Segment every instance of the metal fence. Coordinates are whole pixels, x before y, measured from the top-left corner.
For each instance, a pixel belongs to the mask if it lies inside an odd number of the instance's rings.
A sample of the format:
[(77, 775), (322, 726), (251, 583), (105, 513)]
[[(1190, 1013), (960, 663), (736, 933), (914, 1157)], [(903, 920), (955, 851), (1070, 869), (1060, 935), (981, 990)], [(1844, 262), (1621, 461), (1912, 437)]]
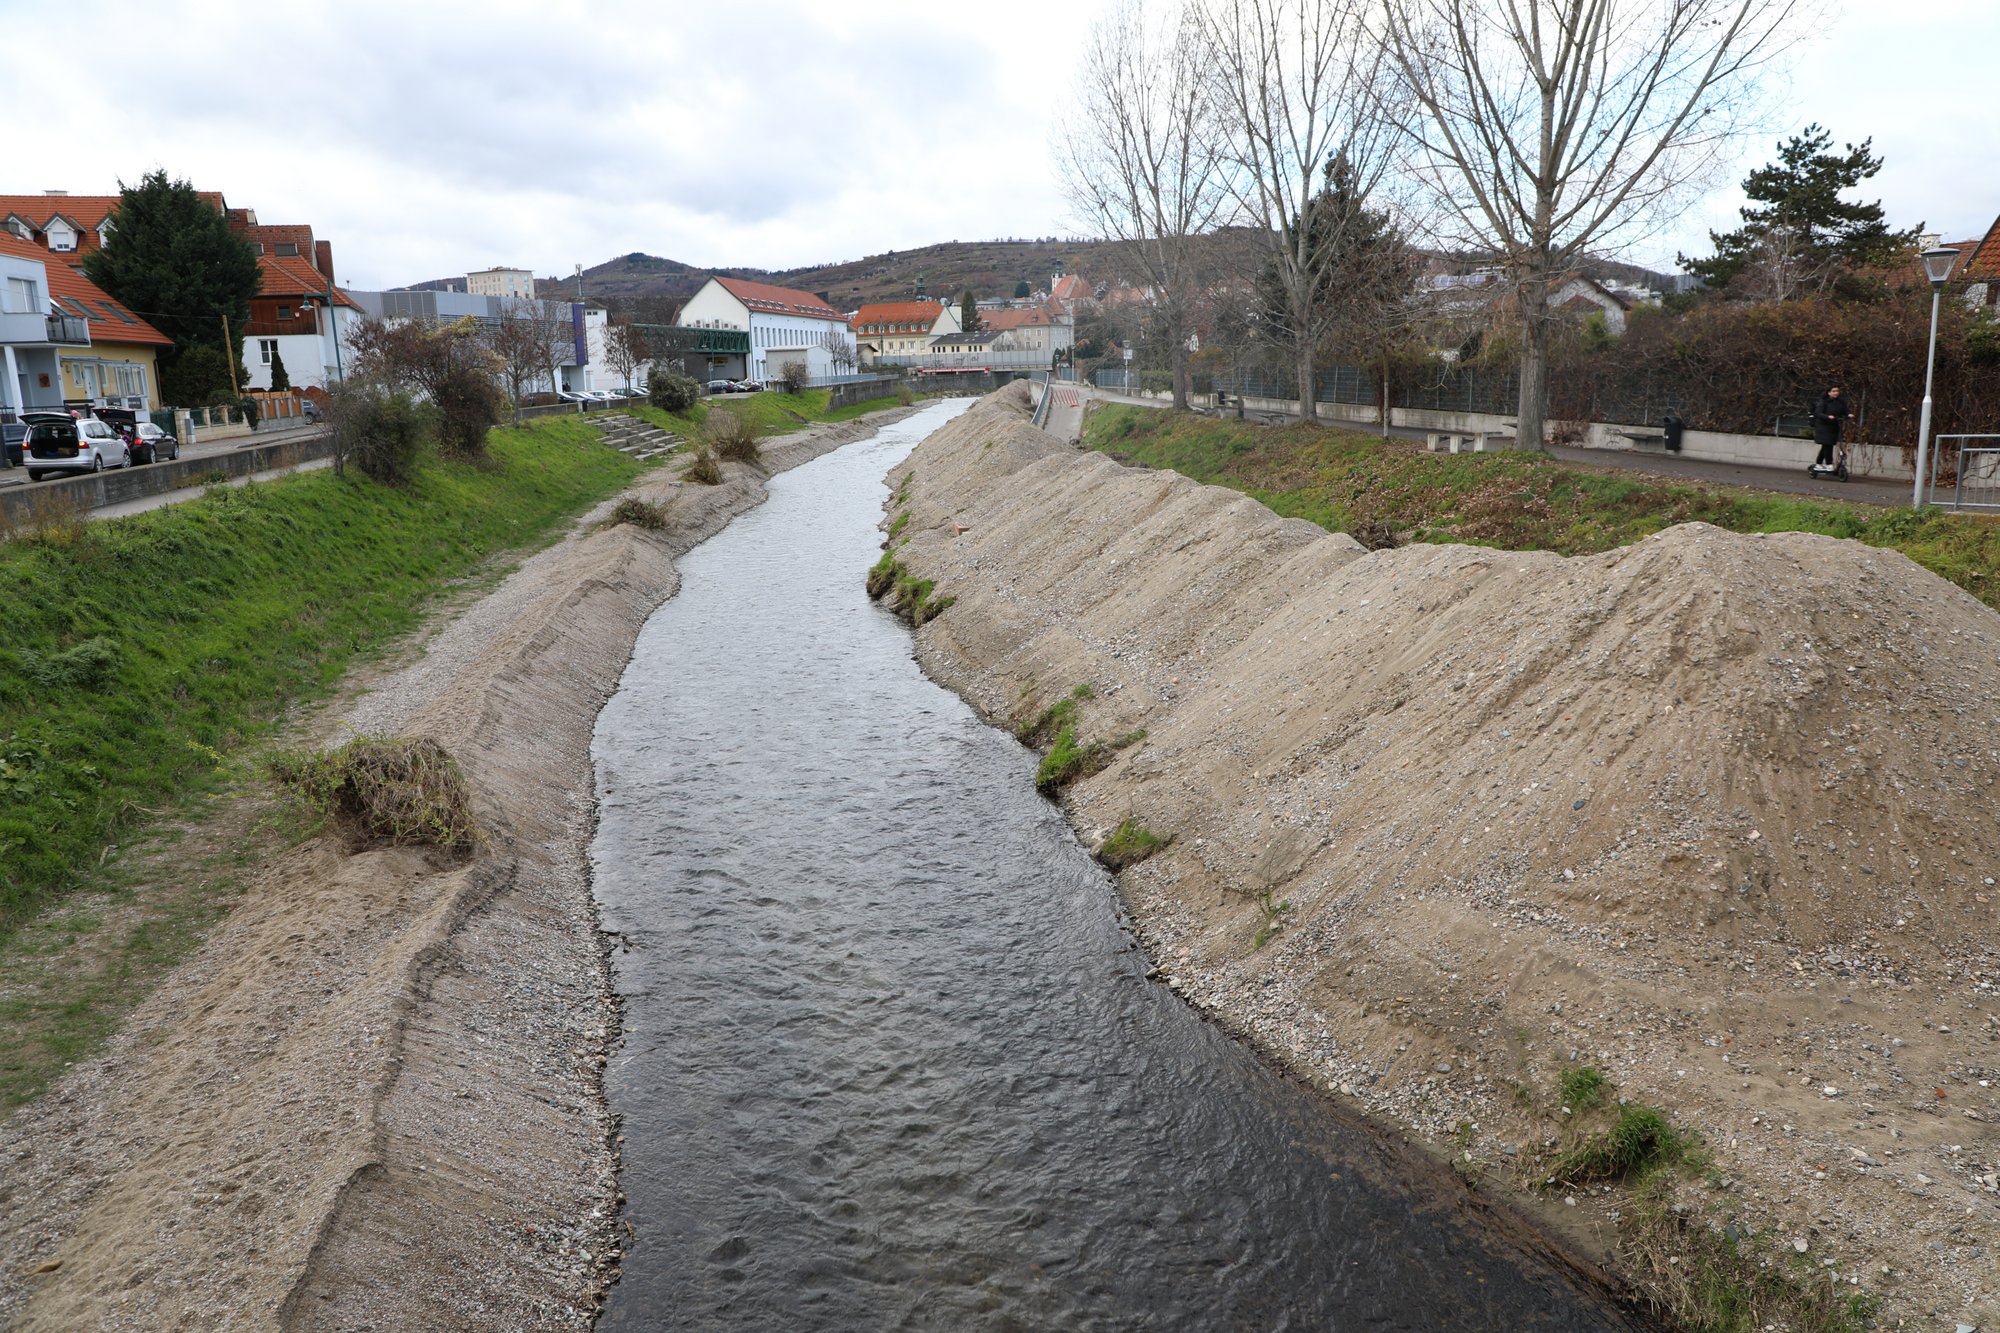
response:
[(1988, 434), (1937, 435), (1932, 453), (1928, 489), (1931, 502), (1937, 502), (1940, 478), (1955, 478), (1952, 502), (1954, 508), (2000, 510), (2000, 435)]

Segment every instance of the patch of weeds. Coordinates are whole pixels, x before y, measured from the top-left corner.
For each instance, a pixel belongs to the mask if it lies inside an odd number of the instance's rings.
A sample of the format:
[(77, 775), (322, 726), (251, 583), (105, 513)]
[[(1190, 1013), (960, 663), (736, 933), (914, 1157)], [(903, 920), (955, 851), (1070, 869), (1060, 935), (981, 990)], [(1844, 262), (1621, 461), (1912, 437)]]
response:
[(1668, 1203), (1667, 1191), (1657, 1185), (1639, 1191), (1631, 1209), (1631, 1222), (1620, 1244), (1620, 1255), (1636, 1278), (1644, 1302), (1668, 1325), (1708, 1333), (1754, 1333), (1773, 1326), (1808, 1333), (1858, 1333), (1873, 1326), (1882, 1297), (1840, 1281), (1811, 1256), (1794, 1252), (1781, 1238), (1755, 1232), (1733, 1220), (1721, 1224), (1675, 1211)]
[(896, 539), (908, 525), (911, 517), (910, 510), (904, 509), (893, 521), (887, 531), (886, 539), (884, 543), (885, 547), (894, 543)]
[(120, 657), (116, 641), (105, 636), (93, 636), (62, 650), (45, 653), (24, 647), (13, 655), (18, 672), (45, 690), (66, 694), (97, 689), (117, 665)]
[(913, 390), (906, 386), (899, 386), (895, 392), (894, 397), (898, 404), (905, 407), (914, 405), (917, 400), (917, 396)]
[(1127, 817), (1104, 840), (1095, 852), (1096, 859), (1109, 869), (1115, 872), (1145, 860), (1167, 846), (1172, 840), (1155, 835), (1134, 817)]
[(1282, 917), (1293, 909), (1291, 899), (1275, 900), (1273, 890), (1266, 890), (1259, 903), (1264, 915), (1264, 920), (1253, 939), (1253, 949), (1261, 950), (1283, 925)]
[(320, 808), (344, 834), (352, 851), (377, 843), (431, 845), (452, 853), (469, 854), (477, 838), (470, 800), (459, 766), (437, 741), (427, 738), (400, 740), (360, 736), (331, 751), (286, 753), (271, 760), (270, 772), (278, 782)]
[(1032, 720), (1022, 723), (1016, 730), (1016, 737), (1025, 744), (1035, 744), (1074, 722), (1077, 703), (1094, 698), (1094, 688), (1086, 682), (1076, 685), (1069, 694), (1044, 710)]
[(735, 411), (712, 408), (703, 422), (702, 441), (719, 459), (757, 465), (762, 459), (756, 430), (747, 418)]
[(866, 577), (866, 591), (871, 600), (881, 600), (894, 586), (902, 567), (893, 554), (886, 552), (870, 569)]
[(1659, 1109), (1637, 1102), (1622, 1105), (1611, 1128), (1587, 1136), (1559, 1156), (1550, 1174), (1557, 1182), (1582, 1183), (1598, 1180), (1644, 1177), (1667, 1167), (1679, 1166), (1690, 1160), (1693, 1144)]
[(1598, 1107), (1603, 1101), (1609, 1088), (1609, 1081), (1601, 1071), (1589, 1065), (1572, 1065), (1563, 1069), (1558, 1079), (1558, 1091), (1561, 1103), (1573, 1113), (1580, 1114)]
[(696, 445), (690, 450), (681, 475), (684, 480), (703, 485), (719, 485), (723, 479), (719, 461), (713, 449), (705, 441)]
[(1102, 770), (1110, 760), (1112, 753), (1110, 747), (1101, 742), (1079, 743), (1074, 725), (1064, 725), (1057, 731), (1053, 744), (1038, 767), (1035, 780), (1037, 789), (1045, 795), (1052, 796), (1071, 783)]
[(865, 587), (873, 600), (890, 599), (892, 609), (909, 620), (913, 627), (920, 627), (956, 603), (955, 596), (934, 597), (935, 582), (912, 574), (888, 551), (869, 570)]
[(1376, 520), (1362, 520), (1351, 525), (1349, 533), (1357, 542), (1369, 551), (1395, 549), (1401, 545), (1394, 528), (1387, 523)]
[(669, 504), (652, 502), (636, 496), (626, 496), (619, 500), (606, 520), (605, 526), (627, 524), (648, 530), (661, 530), (669, 524)]

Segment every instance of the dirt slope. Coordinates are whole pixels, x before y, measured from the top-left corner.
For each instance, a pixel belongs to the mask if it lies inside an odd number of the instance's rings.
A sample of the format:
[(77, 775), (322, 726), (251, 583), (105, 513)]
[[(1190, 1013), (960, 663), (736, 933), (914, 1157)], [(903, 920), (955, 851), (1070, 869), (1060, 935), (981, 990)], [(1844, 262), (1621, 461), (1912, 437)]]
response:
[[(599, 1077), (616, 1024), (585, 868), (592, 807), (589, 737), (647, 615), (678, 588), (673, 559), (764, 497), (761, 475), (733, 464), (722, 487), (683, 486), (656, 476), (635, 489), (673, 504), (666, 532), (583, 524), (426, 643), (423, 655), (321, 728), (327, 741), (353, 730), (438, 738), (465, 768), (486, 842), (470, 865), (440, 866), (409, 848), (345, 855), (331, 841), (306, 843), (267, 868), (199, 952), (137, 1011), (106, 1051), (0, 1127), (0, 1322), (19, 1330), (586, 1329), (607, 1268), (614, 1265), (615, 1155)], [(886, 416), (797, 435), (766, 451), (767, 467), (783, 469), (873, 430)]]
[[(923, 663), (997, 720), (1020, 721), (1087, 681), (1081, 736), (1148, 735), (1065, 798), (1087, 838), (1132, 815), (1174, 843), (1123, 879), (1142, 932), (1181, 991), (1310, 1076), (1444, 1142), (1468, 1120), (1473, 1164), (1521, 1178), (1552, 1133), (1554, 1075), (1571, 1060), (1601, 1065), (1625, 1095), (1657, 1103), (1704, 1134), (1729, 1185), (1685, 1201), (1721, 1222), (1750, 1223), (1890, 1296), (1892, 1312), (1930, 1323), (2000, 1323), (2000, 993), (2000, 817), (2000, 616), (1897, 554), (1810, 535), (1744, 536), (1693, 524), (1587, 559), (1434, 545), (1373, 553), (1230, 492), (1080, 453), (1030, 428), (1022, 391), (1000, 393), (924, 442), (909, 462), (907, 566), (957, 603), (918, 634)], [(1605, 1235), (1616, 1198), (1557, 1212)]]

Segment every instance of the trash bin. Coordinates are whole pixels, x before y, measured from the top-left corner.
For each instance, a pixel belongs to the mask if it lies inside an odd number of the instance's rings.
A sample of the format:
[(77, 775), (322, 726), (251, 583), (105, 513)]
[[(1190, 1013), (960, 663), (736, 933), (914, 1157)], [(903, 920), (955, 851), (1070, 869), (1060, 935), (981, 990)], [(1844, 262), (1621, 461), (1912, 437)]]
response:
[(1676, 413), (1668, 412), (1663, 419), (1663, 443), (1666, 450), (1672, 452), (1680, 452), (1682, 448), (1682, 440), (1685, 427), (1682, 420)]

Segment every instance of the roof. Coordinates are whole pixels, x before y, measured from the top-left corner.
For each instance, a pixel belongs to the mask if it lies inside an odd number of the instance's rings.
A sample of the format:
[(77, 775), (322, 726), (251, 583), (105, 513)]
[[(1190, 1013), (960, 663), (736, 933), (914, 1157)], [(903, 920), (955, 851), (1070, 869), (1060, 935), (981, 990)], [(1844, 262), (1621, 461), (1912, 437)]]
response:
[(917, 324), (926, 333), (946, 307), (941, 301), (921, 300), (915, 301), (873, 303), (863, 305), (848, 322), (856, 329), (869, 325)]
[(1055, 313), (1042, 305), (1026, 308), (997, 310), (981, 313), (981, 322), (984, 327), (997, 331), (1010, 330), (1026, 327), (1048, 327), (1059, 323)]
[(1970, 245), (1969, 252), (1964, 255), (1961, 270), (1956, 276), (1968, 282), (2000, 280), (2000, 217), (1977, 242), (1959, 243), (1962, 249)]
[(954, 333), (940, 336), (932, 340), (931, 347), (936, 348), (950, 346), (984, 347), (998, 336), (999, 330), (988, 330), (971, 333)]
[[(123, 195), (82, 195), (41, 193), (30, 195), (0, 195), (0, 219), (13, 215), (31, 223), (39, 230), (45, 230), (48, 223), (59, 215), (89, 233), (94, 233), (119, 207)], [(221, 211), (226, 207), (221, 192), (203, 191), (198, 195)]]
[(1089, 297), (1091, 293), (1088, 286), (1079, 275), (1069, 274), (1057, 279), (1052, 285), (1051, 298), (1060, 301), (1071, 301)]
[(72, 265), (63, 262), (41, 246), (0, 233), (0, 253), (38, 261), (43, 265), (51, 302), (64, 313), (85, 316), (89, 321), (92, 343), (172, 346), (172, 340), (113, 300)]
[[(268, 251), (257, 258), (262, 281), (257, 296), (262, 297), (301, 296), (324, 296), (330, 280), (314, 266), (309, 256), (294, 257), (280, 257)], [(360, 306), (338, 287), (333, 287), (335, 303), (359, 310)]]
[(797, 316), (845, 323), (845, 318), (814, 294), (791, 289), (733, 278), (717, 276), (712, 279), (753, 312)]

